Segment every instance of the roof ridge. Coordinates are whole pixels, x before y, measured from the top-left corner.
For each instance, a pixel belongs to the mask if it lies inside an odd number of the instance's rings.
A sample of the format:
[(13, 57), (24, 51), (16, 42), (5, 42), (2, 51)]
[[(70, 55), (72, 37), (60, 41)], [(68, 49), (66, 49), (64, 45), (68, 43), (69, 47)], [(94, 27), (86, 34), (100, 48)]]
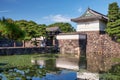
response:
[(91, 20), (96, 19), (98, 19), (106, 21), (108, 20), (108, 17), (105, 15), (94, 10), (88, 7), (88, 8), (84, 13), (84, 14), (76, 18), (70, 20), (76, 22), (81, 20), (82, 21), (86, 19), (87, 20), (93, 19)]
[(88, 9), (94, 12), (107, 17), (107, 16), (101, 13), (94, 10), (90, 8)]

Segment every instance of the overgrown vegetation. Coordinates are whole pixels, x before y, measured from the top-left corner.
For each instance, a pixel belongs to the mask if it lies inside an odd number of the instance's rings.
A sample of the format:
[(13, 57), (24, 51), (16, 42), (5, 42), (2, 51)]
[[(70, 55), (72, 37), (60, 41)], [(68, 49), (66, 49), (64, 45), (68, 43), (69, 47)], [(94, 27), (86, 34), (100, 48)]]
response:
[(27, 66), (31, 66), (32, 65), (31, 62), (31, 58), (37, 55), (10, 55), (8, 56), (0, 56), (0, 63), (6, 63), (5, 67), (6, 66), (7, 67), (11, 67), (9, 66), (14, 67)]
[(0, 56), (0, 64), (4, 64), (3, 63), (8, 65), (5, 66), (9, 65), (7, 66), (18, 67), (23, 66), (21, 67), (26, 66), (32, 66), (31, 59), (43, 59), (44, 56), (44, 59), (50, 59), (54, 58), (54, 60), (57, 56), (57, 54), (29, 54), (25, 55), (12, 55), (4, 56)]
[[(56, 54), (32, 54), (30, 55), (18, 55), (4, 56), (0, 56), (0, 73), (2, 73), (10, 80), (15, 80), (17, 76), (18, 77), (22, 79), (22, 80), (26, 80), (29, 75), (30, 79), (34, 76), (41, 77), (45, 76), (46, 74), (46, 73), (50, 72), (54, 70), (59, 70), (55, 68), (52, 66), (55, 65), (55, 60), (58, 55)], [(41, 68), (39, 64), (38, 66), (35, 62), (34, 64), (32, 63), (31, 62), (32, 59), (37, 60), (44, 60), (50, 65), (48, 65), (45, 67)], [(50, 64), (54, 64), (52, 65)]]
[(101, 74), (100, 79), (101, 80), (120, 80), (120, 64), (119, 64), (112, 66), (112, 68), (110, 70), (103, 74)]

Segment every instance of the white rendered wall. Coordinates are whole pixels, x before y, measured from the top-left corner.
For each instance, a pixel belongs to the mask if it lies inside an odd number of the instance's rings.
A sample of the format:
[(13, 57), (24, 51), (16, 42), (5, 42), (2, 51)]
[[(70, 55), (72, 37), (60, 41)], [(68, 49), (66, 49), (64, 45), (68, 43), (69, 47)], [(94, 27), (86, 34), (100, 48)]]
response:
[(98, 20), (96, 21), (83, 22), (79, 22), (77, 25), (77, 32), (86, 31), (104, 31), (106, 24), (104, 22)]
[(75, 34), (77, 35), (71, 35), (73, 34), (69, 35), (65, 34), (67, 35), (57, 35), (56, 38), (59, 39), (79, 39), (79, 35)]

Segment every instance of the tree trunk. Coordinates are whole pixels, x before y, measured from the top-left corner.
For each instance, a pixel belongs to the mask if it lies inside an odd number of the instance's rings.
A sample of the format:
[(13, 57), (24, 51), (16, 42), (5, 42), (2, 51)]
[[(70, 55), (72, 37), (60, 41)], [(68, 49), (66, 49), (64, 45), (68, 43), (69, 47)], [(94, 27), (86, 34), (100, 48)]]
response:
[(21, 41), (23, 42), (23, 47), (25, 47), (25, 40)]
[(16, 47), (16, 42), (14, 40), (14, 47)]

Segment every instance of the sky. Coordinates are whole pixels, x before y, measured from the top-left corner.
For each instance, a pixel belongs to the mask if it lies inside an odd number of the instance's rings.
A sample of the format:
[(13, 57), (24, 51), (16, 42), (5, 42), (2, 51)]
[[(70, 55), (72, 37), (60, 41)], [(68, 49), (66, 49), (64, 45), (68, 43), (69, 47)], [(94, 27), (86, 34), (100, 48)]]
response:
[(14, 20), (29, 20), (27, 21), (31, 20), (34, 21), (39, 24), (45, 24), (47, 25), (52, 24), (56, 22), (68, 22), (73, 25), (72, 26), (76, 28), (76, 23), (72, 22), (71, 21), (72, 18), (75, 18), (80, 16), (85, 12), (88, 7), (96, 11), (106, 15), (108, 11), (108, 5), (113, 2), (117, 2), (120, 7), (120, 0), (0, 0), (0, 17), (1, 19), (4, 15), (5, 18), (12, 18)]

